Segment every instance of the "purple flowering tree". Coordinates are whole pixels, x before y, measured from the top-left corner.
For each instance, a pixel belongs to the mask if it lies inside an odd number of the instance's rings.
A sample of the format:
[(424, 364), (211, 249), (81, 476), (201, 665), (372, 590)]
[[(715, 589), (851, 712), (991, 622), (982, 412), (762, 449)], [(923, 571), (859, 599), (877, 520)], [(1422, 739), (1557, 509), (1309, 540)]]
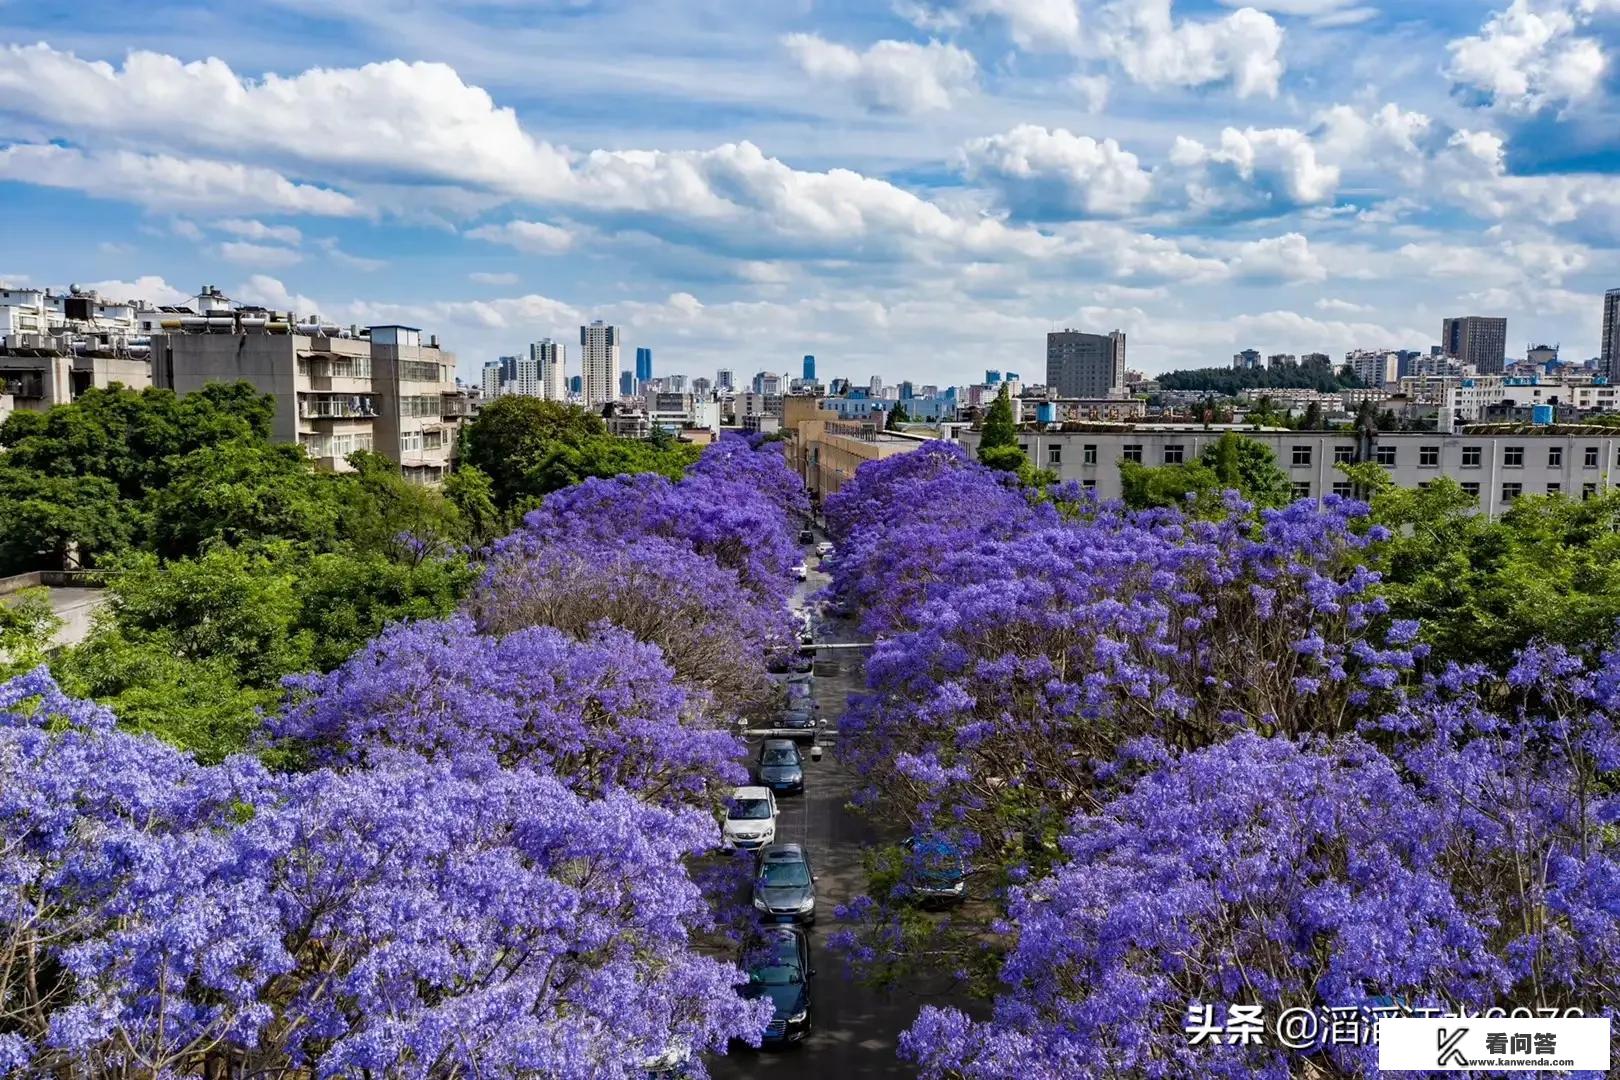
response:
[(1212, 1076), (1286, 1078), (1301, 1075), (1302, 1057), (1315, 1057), (1320, 1075), (1376, 1074), (1376, 1047), (1327, 1046), (1325, 1036), (1299, 1052), (1279, 1045), (1270, 1031), (1254, 1044), (1188, 1036), (1189, 1006), (1211, 1005), (1220, 1024), (1230, 1001), (1263, 1005), (1270, 1023), (1289, 1007), (1486, 1006), (1509, 982), (1502, 964), (1485, 948), (1491, 929), (1474, 919), (1454, 894), (1443, 861), (1452, 825), (1438, 808), (1419, 797), (1384, 756), (1352, 737), (1308, 751), (1287, 738), (1241, 734), (1224, 743), (1174, 758), (1094, 814), (1077, 815), (1062, 843), (1065, 860), (1051, 875), (1011, 889), (1003, 931), (1015, 939), (1001, 972), (1003, 984), (990, 1019), (976, 1023), (957, 1010), (926, 1008), (901, 1043), (926, 1077)]
[(713, 724), (703, 702), (678, 685), (660, 651), (607, 624), (583, 642), (550, 627), (530, 627), (501, 636), (479, 634), (468, 616), (441, 621), (403, 624), (389, 629), (333, 673), (291, 678), (289, 703), (272, 728), (275, 734), (307, 748), (316, 763), (336, 766), (385, 764), (403, 757), (447, 761), (463, 776), (492, 776), (503, 770), (523, 769), (555, 775), (581, 794), (594, 797), (619, 788), (651, 801), (675, 805), (710, 805), (730, 786), (744, 781), (743, 746), (733, 733)]
[(123, 735), (103, 710), (64, 698), (42, 672), (0, 686), (0, 979), (6, 987), (0, 1054), (8, 1072), (171, 1075), (282, 1072), (638, 1078), (643, 1062), (672, 1048), (721, 1051), (732, 1038), (757, 1039), (769, 1011), (736, 996), (737, 968), (705, 957), (695, 946), (710, 924), (707, 903), (685, 870), (685, 859), (713, 845), (713, 821), (702, 811), (657, 806), (619, 787), (584, 794), (539, 768), (468, 769), (401, 750), (372, 765), (276, 779), (246, 760), (205, 768), (149, 739)]
[(793, 627), (783, 604), (763, 601), (740, 584), (737, 574), (676, 540), (647, 536), (624, 543), (551, 543), (542, 549), (495, 555), (467, 607), (482, 633), (504, 634), (532, 626), (555, 627), (579, 639), (589, 639), (605, 621), (660, 649), (681, 686), (706, 696), (723, 714), (742, 715), (767, 704), (772, 688), (765, 674), (767, 652), (792, 641)]

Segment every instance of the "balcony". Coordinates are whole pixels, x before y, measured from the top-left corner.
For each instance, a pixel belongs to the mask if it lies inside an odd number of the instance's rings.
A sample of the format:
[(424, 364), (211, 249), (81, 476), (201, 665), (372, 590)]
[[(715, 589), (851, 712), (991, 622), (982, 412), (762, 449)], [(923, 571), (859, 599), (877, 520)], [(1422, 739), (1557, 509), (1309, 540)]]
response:
[(344, 396), (319, 397), (300, 396), (298, 404), (299, 419), (310, 420), (363, 419), (375, 418), (377, 414), (373, 400), (367, 395), (348, 395)]

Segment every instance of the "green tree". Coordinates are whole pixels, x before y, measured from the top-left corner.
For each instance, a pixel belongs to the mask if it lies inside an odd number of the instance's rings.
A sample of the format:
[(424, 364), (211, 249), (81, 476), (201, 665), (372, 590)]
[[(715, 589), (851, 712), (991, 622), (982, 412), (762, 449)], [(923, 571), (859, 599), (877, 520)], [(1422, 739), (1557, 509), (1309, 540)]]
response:
[(529, 496), (542, 496), (592, 477), (610, 478), (614, 476), (641, 473), (656, 473), (678, 480), (701, 454), (702, 448), (668, 439), (661, 445), (650, 440), (640, 441), (600, 435), (588, 437), (576, 443), (558, 443), (533, 463), (525, 475), (522, 490)]
[(138, 508), (120, 498), (115, 484), (98, 476), (44, 474), (0, 463), (0, 576), (41, 569), (63, 569), (71, 564), (94, 565), (104, 554), (124, 548), (133, 540), (139, 526)]
[(339, 503), (332, 476), (317, 474), (305, 450), (295, 445), (273, 445), (244, 440), (196, 450), (175, 461), (172, 481), (149, 497), (152, 544), (156, 551), (168, 557), (191, 556), (213, 541), (235, 546), (246, 542), (285, 539), (306, 542), (318, 548), (330, 547), (337, 537)]
[(456, 503), (441, 490), (406, 480), (394, 462), (371, 451), (359, 451), (346, 458), (354, 471), (320, 478), (316, 490), (328, 492), (335, 502), (338, 519), (337, 533), (346, 549), (397, 556), (410, 550), (404, 542), (407, 537), (420, 548), (433, 551), (471, 541), (471, 534)]
[(1003, 383), (995, 399), (987, 410), (981, 426), (981, 437), (978, 449), (978, 459), (989, 467), (1016, 472), (1027, 458), (1018, 447), (1017, 429), (1008, 386)]
[(29, 588), (0, 598), (0, 679), (5, 679), (32, 669), (45, 661), (54, 635), (62, 622), (53, 612), (47, 591), (41, 588)]
[(492, 483), (488, 475), (475, 466), (463, 465), (447, 478), (443, 487), (443, 494), (458, 510), (469, 544), (480, 547), (502, 534), (506, 523), (494, 500)]
[(1120, 462), (1123, 500), (1132, 509), (1177, 506), (1201, 516), (1218, 517), (1225, 514), (1224, 491), (1235, 490), (1258, 508), (1277, 508), (1293, 502), (1292, 483), (1276, 462), (1271, 450), (1264, 444), (1229, 431), (1205, 447), (1196, 462), (1149, 467), (1135, 462)]
[(475, 421), (466, 428), (463, 444), (464, 460), (490, 477), (497, 506), (508, 509), (522, 499), (537, 494), (527, 487), (528, 474), (535, 464), (559, 446), (576, 446), (592, 436), (606, 436), (606, 428), (601, 418), (575, 406), (516, 395), (498, 398), (484, 405)]
[(1320, 404), (1315, 401), (1311, 401), (1307, 405), (1299, 424), (1299, 429), (1309, 431), (1319, 431), (1324, 429), (1324, 416)]
[(1501, 518), (1493, 521), (1478, 512), (1477, 500), (1449, 478), (1437, 478), (1421, 489), (1397, 487), (1383, 468), (1366, 463), (1340, 467), (1372, 505), (1372, 520), (1389, 528), (1393, 536), (1369, 550), (1369, 564), (1383, 576), (1379, 587), (1395, 618), (1417, 619), (1438, 660), (1480, 661), (1501, 667), (1516, 651), (1537, 638), (1576, 648), (1612, 641), (1620, 621), (1620, 495), (1611, 490), (1582, 501), (1556, 496), (1518, 498)]

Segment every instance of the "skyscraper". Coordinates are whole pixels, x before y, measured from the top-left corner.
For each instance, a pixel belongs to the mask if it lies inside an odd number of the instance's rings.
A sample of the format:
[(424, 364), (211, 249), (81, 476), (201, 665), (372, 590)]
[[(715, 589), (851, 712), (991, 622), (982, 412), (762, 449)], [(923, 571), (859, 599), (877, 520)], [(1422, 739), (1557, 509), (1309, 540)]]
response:
[(574, 375), (568, 379), (568, 385), (571, 393), (577, 396), (582, 394), (583, 390), (583, 380), (581, 375)]
[(567, 401), (566, 358), (566, 346), (547, 337), (530, 345), (528, 360), (522, 365), (532, 373), (533, 388), (526, 393), (553, 401)]
[(816, 369), (815, 356), (807, 353), (803, 358), (802, 378), (806, 381), (814, 382)]
[(735, 389), (734, 384), (734, 372), (730, 369), (718, 369), (716, 374), (715, 389), (722, 391), (732, 391)]
[(1443, 319), (1441, 346), (1444, 354), (1466, 364), (1472, 364), (1479, 374), (1497, 374), (1503, 371), (1505, 359), (1506, 319), (1502, 317), (1465, 316)]
[(636, 357), (634, 378), (638, 384), (648, 382), (653, 378), (652, 351), (649, 347), (638, 347), (636, 351)]
[(515, 384), (517, 377), (517, 367), (519, 359), (517, 356), (502, 356), (498, 361), (500, 368), (500, 379), (502, 383)]
[(619, 331), (616, 326), (606, 325), (599, 319), (580, 329), (583, 404), (589, 409), (614, 401), (617, 395), (617, 375), (621, 368)]
[(507, 393), (531, 397), (542, 396), (538, 363), (532, 349), (527, 357), (519, 356), (510, 357), (513, 373), (507, 385)]
[(1609, 290), (1605, 293), (1601, 337), (1601, 350), (1600, 369), (1612, 382), (1620, 379), (1620, 335), (1620, 288)]
[(503, 365), (501, 359), (486, 361), (483, 366), (481, 378), (481, 391), (483, 400), (490, 401), (498, 397), (501, 393)]
[(1002, 373), (997, 370), (986, 370), (985, 375), (985, 384), (992, 386), (999, 384), (1002, 380)]
[(1048, 333), (1046, 384), (1062, 398), (1098, 399), (1123, 396), (1124, 384), (1126, 335), (1117, 330), (1107, 335), (1092, 334), (1067, 329)]

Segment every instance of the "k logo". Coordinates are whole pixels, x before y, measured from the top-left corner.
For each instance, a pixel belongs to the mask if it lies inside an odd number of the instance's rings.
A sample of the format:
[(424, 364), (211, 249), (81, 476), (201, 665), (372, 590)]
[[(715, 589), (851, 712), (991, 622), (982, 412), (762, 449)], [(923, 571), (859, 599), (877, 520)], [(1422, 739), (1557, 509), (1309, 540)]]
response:
[(1437, 1037), (1439, 1056), (1437, 1064), (1442, 1067), (1453, 1064), (1465, 1068), (1470, 1064), (1458, 1048), (1469, 1029), (1464, 1027), (1451, 1030), (1439, 1027)]

